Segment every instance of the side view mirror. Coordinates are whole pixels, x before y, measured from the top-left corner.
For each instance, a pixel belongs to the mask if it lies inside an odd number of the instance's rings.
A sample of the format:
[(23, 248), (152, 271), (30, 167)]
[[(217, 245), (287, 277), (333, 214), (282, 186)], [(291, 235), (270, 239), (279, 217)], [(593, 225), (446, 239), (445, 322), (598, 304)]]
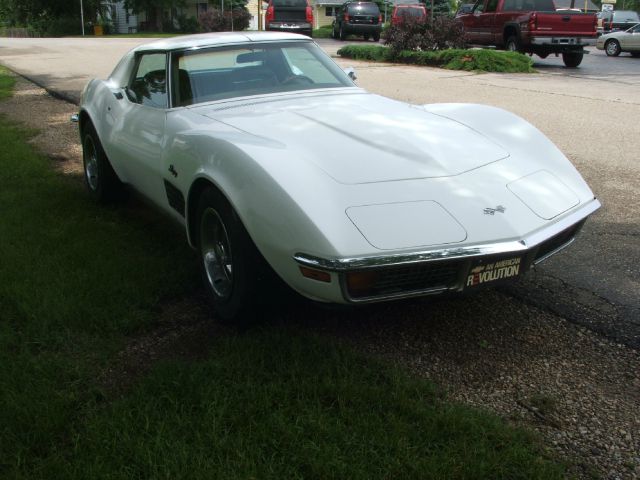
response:
[(357, 77), (355, 69), (352, 67), (348, 67), (344, 69), (343, 70), (351, 80), (355, 82), (357, 79)]

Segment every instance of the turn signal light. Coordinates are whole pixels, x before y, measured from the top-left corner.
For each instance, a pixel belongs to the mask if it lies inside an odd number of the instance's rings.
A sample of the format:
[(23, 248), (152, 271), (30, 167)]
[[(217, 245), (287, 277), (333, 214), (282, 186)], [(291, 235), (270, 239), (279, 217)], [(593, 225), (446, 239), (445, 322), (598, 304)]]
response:
[(331, 282), (331, 274), (325, 271), (308, 268), (309, 267), (300, 266), (299, 268), (303, 276), (314, 280), (327, 283)]
[(377, 272), (373, 271), (363, 271), (359, 272), (349, 272), (346, 276), (346, 282), (350, 295), (354, 297), (360, 297), (369, 296), (375, 286), (378, 276)]

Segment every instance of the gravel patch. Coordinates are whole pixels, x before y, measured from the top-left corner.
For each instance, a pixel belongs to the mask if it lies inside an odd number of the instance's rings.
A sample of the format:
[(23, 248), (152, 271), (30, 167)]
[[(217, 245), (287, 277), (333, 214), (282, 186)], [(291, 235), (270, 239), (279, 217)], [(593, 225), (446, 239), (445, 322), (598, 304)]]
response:
[[(497, 413), (515, 423), (533, 428), (540, 433), (549, 451), (573, 465), (572, 473), (581, 478), (640, 479), (640, 356), (639, 351), (606, 339), (559, 316), (517, 299), (500, 290), (488, 289), (477, 295), (459, 298), (384, 304), (358, 309), (326, 309), (293, 303), (282, 307), (282, 313), (271, 324), (277, 328), (282, 324), (348, 341), (363, 352), (390, 360), (442, 386), (452, 399)], [(207, 354), (212, 337), (231, 332), (210, 321), (204, 301), (198, 295), (160, 307), (157, 329), (133, 340), (99, 381), (110, 390), (121, 392), (160, 359), (176, 357), (196, 358)], [(0, 103), (0, 113), (39, 131), (30, 141), (51, 158), (56, 168), (66, 174), (82, 173), (81, 152), (76, 125), (69, 122), (69, 116), (77, 110), (75, 106), (55, 99), (24, 79), (18, 78), (15, 97)]]

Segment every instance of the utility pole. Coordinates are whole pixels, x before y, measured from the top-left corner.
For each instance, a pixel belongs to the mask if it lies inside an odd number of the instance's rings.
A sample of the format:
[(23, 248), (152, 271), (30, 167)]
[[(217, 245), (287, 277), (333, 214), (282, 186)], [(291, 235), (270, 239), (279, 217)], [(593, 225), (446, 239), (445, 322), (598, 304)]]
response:
[(82, 36), (85, 36), (84, 20), (83, 7), (83, 0), (80, 0), (81, 19), (81, 22)]

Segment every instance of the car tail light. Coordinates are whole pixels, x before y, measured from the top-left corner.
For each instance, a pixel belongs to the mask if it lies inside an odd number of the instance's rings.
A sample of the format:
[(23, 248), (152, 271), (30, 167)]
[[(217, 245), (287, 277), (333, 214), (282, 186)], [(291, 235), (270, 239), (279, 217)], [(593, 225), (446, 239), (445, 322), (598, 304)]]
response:
[(381, 24), (382, 22), (382, 15), (380, 14), (378, 18), (378, 23)]
[(350, 18), (348, 13), (345, 13), (344, 17), (344, 21), (349, 22)]
[(271, 4), (269, 4), (269, 5), (266, 12), (265, 21), (268, 25), (268, 23), (273, 21), (275, 17), (274, 8), (275, 7)]
[(312, 8), (309, 6), (307, 6), (306, 9), (306, 21), (309, 23), (313, 23), (313, 15)]

